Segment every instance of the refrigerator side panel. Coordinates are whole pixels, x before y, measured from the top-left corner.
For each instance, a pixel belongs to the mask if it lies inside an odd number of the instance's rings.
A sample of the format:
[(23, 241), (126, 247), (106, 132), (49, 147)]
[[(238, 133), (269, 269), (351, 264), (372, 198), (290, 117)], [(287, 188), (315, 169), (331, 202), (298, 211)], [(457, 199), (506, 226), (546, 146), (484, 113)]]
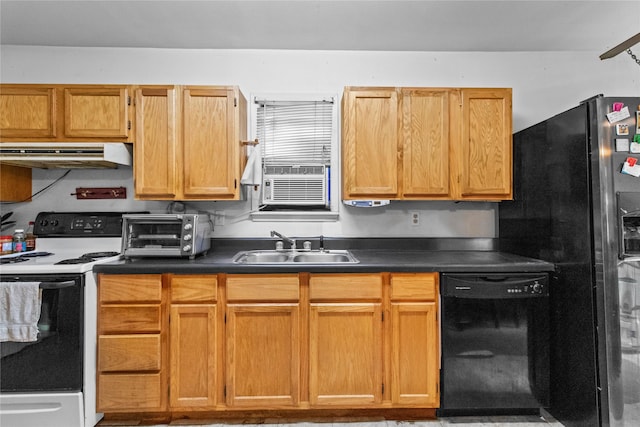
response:
[(548, 411), (565, 426), (600, 426), (595, 317), (592, 225), (592, 210), (587, 112), (587, 105), (583, 104), (515, 134), (514, 139), (514, 200), (501, 202), (499, 208), (499, 225), (500, 249), (553, 262), (556, 266), (550, 288), (551, 324), (551, 405)]

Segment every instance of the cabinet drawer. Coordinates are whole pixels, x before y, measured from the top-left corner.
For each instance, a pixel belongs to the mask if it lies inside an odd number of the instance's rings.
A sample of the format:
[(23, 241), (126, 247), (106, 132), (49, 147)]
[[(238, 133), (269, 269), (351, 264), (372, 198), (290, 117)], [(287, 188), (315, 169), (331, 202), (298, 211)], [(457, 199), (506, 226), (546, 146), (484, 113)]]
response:
[(339, 299), (358, 300), (362, 299), (367, 300), (378, 300), (382, 299), (382, 276), (378, 274), (312, 274), (310, 278), (309, 289), (310, 300), (328, 300)]
[(158, 372), (153, 374), (107, 374), (99, 375), (97, 411), (101, 412), (118, 411), (116, 412), (129, 411), (162, 410), (162, 396), (161, 377)]
[(227, 278), (227, 301), (259, 301), (263, 300), (274, 301), (299, 301), (299, 280), (298, 275), (229, 275)]
[(184, 275), (180, 276), (172, 276), (171, 281), (171, 302), (212, 302), (216, 301), (217, 293), (217, 276), (213, 275), (197, 276), (199, 275)]
[(396, 273), (391, 275), (391, 300), (425, 300), (432, 301), (436, 299), (437, 295), (437, 287), (438, 277), (437, 273)]
[(139, 332), (156, 333), (160, 333), (161, 321), (161, 313), (160, 306), (156, 305), (112, 305), (110, 306), (101, 306), (99, 313), (99, 333)]
[(99, 349), (98, 370), (102, 372), (127, 371), (159, 371), (161, 358), (161, 343), (160, 334), (155, 335), (122, 335), (100, 336), (98, 342)]
[(106, 303), (133, 302), (161, 302), (162, 280), (162, 275), (105, 275), (101, 274), (99, 277), (99, 302)]

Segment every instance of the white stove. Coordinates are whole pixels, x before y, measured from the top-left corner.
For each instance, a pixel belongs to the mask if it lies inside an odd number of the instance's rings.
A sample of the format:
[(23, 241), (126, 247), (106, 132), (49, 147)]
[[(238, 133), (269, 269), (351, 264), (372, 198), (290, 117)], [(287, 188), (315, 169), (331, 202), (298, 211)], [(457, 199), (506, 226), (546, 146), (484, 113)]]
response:
[[(96, 412), (97, 280), (92, 270), (94, 265), (121, 259), (122, 231), (122, 213), (112, 212), (42, 212), (36, 217), (34, 233), (37, 237), (35, 251), (0, 256), (0, 282), (16, 282), (11, 286), (20, 286), (19, 282), (39, 282), (42, 294), (42, 303), (37, 342), (0, 342), (0, 366), (12, 368), (0, 370), (0, 426), (40, 427), (44, 425), (51, 427), (93, 427), (102, 418), (102, 414)], [(58, 359), (54, 356), (68, 351), (74, 352)], [(28, 373), (37, 370), (40, 378), (35, 378)], [(61, 347), (66, 343), (71, 340), (77, 344)]]

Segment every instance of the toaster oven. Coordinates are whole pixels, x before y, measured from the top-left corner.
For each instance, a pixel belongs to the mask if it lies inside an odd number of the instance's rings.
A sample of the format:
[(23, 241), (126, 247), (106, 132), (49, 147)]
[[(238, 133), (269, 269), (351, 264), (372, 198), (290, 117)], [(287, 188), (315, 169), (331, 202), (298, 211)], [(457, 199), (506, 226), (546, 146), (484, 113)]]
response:
[(192, 259), (197, 255), (209, 251), (211, 243), (210, 236), (213, 229), (212, 223), (208, 215), (203, 214), (123, 214), (122, 254), (125, 258), (142, 257), (188, 257)]

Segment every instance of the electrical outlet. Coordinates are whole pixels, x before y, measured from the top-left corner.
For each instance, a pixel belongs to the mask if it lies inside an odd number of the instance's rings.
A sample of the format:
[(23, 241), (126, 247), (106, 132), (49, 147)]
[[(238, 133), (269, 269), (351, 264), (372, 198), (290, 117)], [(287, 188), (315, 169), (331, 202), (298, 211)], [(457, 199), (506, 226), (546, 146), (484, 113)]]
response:
[(419, 212), (410, 212), (410, 220), (411, 226), (418, 226), (419, 224)]
[(224, 226), (225, 222), (225, 211), (214, 211), (213, 215), (214, 217), (214, 226)]

